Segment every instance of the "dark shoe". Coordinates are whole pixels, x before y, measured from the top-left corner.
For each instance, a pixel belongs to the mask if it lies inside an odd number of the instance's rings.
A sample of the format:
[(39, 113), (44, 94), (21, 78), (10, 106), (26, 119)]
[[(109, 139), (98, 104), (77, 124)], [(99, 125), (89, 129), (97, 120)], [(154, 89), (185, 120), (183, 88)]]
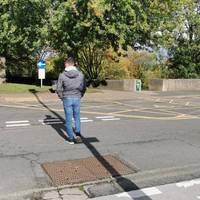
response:
[(75, 142), (76, 144), (75, 139), (72, 139), (68, 138), (67, 141), (69, 144), (75, 144)]
[(76, 143), (82, 143), (82, 139), (81, 136), (77, 135), (76, 138)]
[(75, 135), (80, 137), (81, 139), (82, 137), (82, 135), (78, 132), (79, 133), (75, 132)]

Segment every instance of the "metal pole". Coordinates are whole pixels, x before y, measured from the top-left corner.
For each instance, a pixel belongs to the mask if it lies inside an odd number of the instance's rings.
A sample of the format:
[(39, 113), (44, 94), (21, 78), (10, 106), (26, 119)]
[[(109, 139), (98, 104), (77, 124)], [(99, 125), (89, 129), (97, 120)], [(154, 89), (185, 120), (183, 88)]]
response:
[(43, 79), (41, 79), (41, 89), (43, 85)]

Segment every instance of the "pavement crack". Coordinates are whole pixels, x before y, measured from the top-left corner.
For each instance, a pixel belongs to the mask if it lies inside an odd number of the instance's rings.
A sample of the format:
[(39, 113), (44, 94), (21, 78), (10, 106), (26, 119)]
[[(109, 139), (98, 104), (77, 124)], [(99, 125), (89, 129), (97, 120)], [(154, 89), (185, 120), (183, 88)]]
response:
[(173, 139), (165, 138), (161, 138), (159, 139), (154, 139), (144, 140), (132, 141), (128, 142), (120, 143), (113, 144), (116, 145), (120, 145), (135, 144), (142, 144), (151, 143), (165, 141), (169, 141)]
[(174, 139), (176, 140), (182, 142), (193, 147), (200, 149), (200, 146), (193, 144), (183, 139), (177, 138)]

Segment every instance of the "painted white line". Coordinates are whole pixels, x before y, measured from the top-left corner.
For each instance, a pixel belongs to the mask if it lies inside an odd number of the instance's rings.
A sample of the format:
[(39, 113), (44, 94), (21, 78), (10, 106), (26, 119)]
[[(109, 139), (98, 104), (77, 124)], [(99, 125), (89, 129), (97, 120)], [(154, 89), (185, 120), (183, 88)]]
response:
[(151, 187), (153, 188), (147, 188), (139, 190), (128, 192), (129, 193), (125, 192), (120, 194), (116, 194), (115, 196), (120, 198), (121, 196), (121, 198), (125, 197), (129, 197), (130, 199), (134, 198), (138, 198), (146, 196), (151, 196), (161, 194), (163, 193), (158, 189), (155, 187)]
[(56, 124), (62, 124), (64, 123), (60, 121), (58, 122), (42, 122), (43, 125), (47, 125)]
[(83, 120), (88, 120), (88, 118), (86, 117), (83, 117), (79, 119)]
[(120, 120), (120, 118), (112, 118), (108, 119), (102, 119), (102, 121), (113, 121)]
[(30, 124), (8, 124), (10, 125), (6, 125), (6, 127), (15, 127), (26, 126), (30, 126)]
[(6, 121), (6, 124), (10, 124), (19, 123), (29, 123), (29, 121), (28, 120), (25, 120), (21, 121)]
[(115, 117), (113, 116), (98, 116), (95, 118), (100, 119), (113, 118)]
[(189, 102), (188, 102), (184, 105), (187, 106), (191, 103)]
[(81, 120), (82, 123), (93, 122), (93, 120)]
[(187, 181), (178, 183), (175, 185), (178, 187), (182, 187), (186, 188), (191, 187), (195, 185), (200, 185), (200, 179), (196, 179), (196, 180)]
[(200, 196), (197, 196), (197, 199), (200, 199)]
[(183, 118), (187, 116), (186, 114), (181, 114), (176, 116), (178, 118)]
[(48, 122), (57, 121), (61, 121), (61, 119), (57, 118), (53, 118), (51, 119), (47, 119), (37, 120), (40, 122)]
[(174, 100), (173, 99), (169, 101), (170, 105)]

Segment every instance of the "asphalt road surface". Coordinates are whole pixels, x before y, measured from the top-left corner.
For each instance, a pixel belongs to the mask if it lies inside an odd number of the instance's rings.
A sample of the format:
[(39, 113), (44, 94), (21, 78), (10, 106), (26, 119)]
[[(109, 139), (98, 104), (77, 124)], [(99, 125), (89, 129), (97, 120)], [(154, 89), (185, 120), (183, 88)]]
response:
[[(167, 179), (167, 173), (174, 173), (175, 178), (173, 182), (181, 181), (199, 177), (200, 155), (200, 93), (158, 93), (153, 96), (115, 101), (90, 101), (82, 103), (81, 122), (82, 120), (82, 133), (86, 139), (90, 140), (92, 145), (100, 155), (115, 154), (134, 167), (140, 173), (149, 174), (158, 172), (157, 182), (151, 184), (158, 185), (166, 184), (172, 181)], [(74, 145), (70, 145), (64, 140), (63, 136), (65, 133), (63, 108), (60, 101), (44, 103), (38, 100), (38, 103), (18, 103), (14, 104), (0, 103), (0, 110), (0, 198), (9, 194), (40, 188), (51, 187), (51, 181), (41, 167), (42, 163), (54, 161), (78, 159), (94, 156), (92, 150), (83, 144)], [(200, 192), (199, 186), (194, 186), (199, 192), (195, 197), (191, 196), (191, 199), (199, 199)], [(153, 199), (160, 199), (158, 194)], [(143, 183), (144, 186), (151, 186), (151, 185)], [(173, 192), (177, 189), (173, 187)]]
[(200, 199), (200, 179), (195, 179), (197, 180), (193, 180), (185, 182), (181, 182), (173, 184), (169, 184), (155, 187), (147, 188), (144, 189), (121, 193), (113, 195), (100, 197), (94, 198), (93, 200), (143, 200), (178, 200), (176, 199), (185, 200), (196, 200)]

